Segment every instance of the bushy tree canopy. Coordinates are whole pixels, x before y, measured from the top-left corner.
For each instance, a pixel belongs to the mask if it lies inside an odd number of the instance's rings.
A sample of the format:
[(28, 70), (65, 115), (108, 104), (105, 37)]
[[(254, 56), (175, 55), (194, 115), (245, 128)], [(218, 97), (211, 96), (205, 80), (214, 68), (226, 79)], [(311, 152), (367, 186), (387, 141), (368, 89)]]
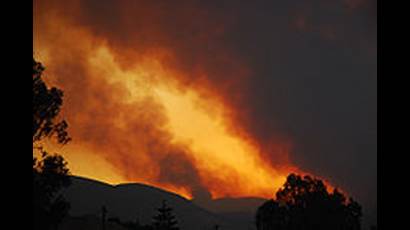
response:
[(312, 229), (319, 230), (326, 230), (330, 229), (337, 230), (356, 230), (360, 229), (361, 218), (362, 214), (361, 207), (358, 203), (351, 198), (347, 200), (345, 196), (335, 188), (330, 194), (322, 181), (308, 176), (302, 177), (294, 174), (290, 174), (287, 179), (284, 185), (276, 194), (276, 200), (269, 200), (260, 207), (258, 209), (256, 216), (257, 230), (308, 230)]
[(41, 140), (46, 137), (55, 136), (58, 142), (64, 144), (70, 141), (70, 138), (66, 130), (68, 126), (66, 121), (64, 120), (57, 122), (57, 116), (61, 110), (63, 94), (61, 90), (54, 87), (50, 88), (45, 83), (42, 78), (42, 74), (45, 69), (44, 66), (33, 58), (33, 133), (33, 143)]

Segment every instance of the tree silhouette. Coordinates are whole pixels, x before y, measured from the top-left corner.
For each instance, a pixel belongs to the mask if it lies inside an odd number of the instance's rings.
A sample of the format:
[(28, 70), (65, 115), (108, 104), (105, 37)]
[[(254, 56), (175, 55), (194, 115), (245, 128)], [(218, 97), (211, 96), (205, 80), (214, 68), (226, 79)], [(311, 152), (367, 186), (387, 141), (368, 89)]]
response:
[(68, 170), (66, 163), (62, 157), (58, 155), (48, 155), (45, 152), (41, 161), (33, 160), (33, 195), (34, 217), (34, 229), (57, 229), (58, 225), (67, 213), (70, 207), (69, 203), (65, 201), (64, 197), (58, 193), (60, 189), (69, 185), (70, 181), (69, 177), (67, 176)]
[(69, 171), (66, 163), (63, 157), (59, 155), (49, 155), (39, 142), (45, 138), (56, 137), (58, 143), (65, 144), (70, 141), (67, 131), (67, 122), (63, 120), (58, 123), (57, 118), (61, 108), (63, 95), (62, 91), (54, 87), (49, 89), (41, 77), (44, 70), (44, 66), (33, 58), (33, 151), (39, 153), (39, 159), (33, 155), (33, 183), (34, 229), (57, 229), (59, 224), (68, 212), (70, 205), (59, 192), (61, 188), (68, 186), (70, 182), (68, 175)]
[(158, 210), (158, 214), (153, 217), (153, 229), (156, 230), (180, 230), (177, 226), (177, 222), (175, 217), (172, 213), (172, 208), (168, 207), (165, 200), (164, 200), (161, 207), (156, 210)]
[(33, 132), (33, 143), (35, 143), (46, 137), (50, 137), (53, 136), (57, 138), (58, 143), (65, 144), (71, 140), (66, 130), (68, 126), (66, 121), (64, 120), (57, 122), (57, 116), (61, 110), (63, 94), (61, 90), (54, 87), (48, 88), (46, 84), (42, 78), (42, 74), (45, 68), (41, 63), (35, 61), (33, 57)]
[(276, 194), (276, 200), (271, 200), (264, 203), (258, 210), (256, 216), (256, 224), (258, 230), (278, 229), (295, 230), (306, 230), (310, 229), (321, 230), (329, 229), (340, 230), (359, 230), (360, 228), (362, 214), (360, 205), (351, 198), (347, 201), (345, 196), (336, 189), (331, 193), (328, 192), (326, 187), (322, 181), (308, 176), (302, 177), (291, 173), (287, 178), (287, 180), (284, 185)]

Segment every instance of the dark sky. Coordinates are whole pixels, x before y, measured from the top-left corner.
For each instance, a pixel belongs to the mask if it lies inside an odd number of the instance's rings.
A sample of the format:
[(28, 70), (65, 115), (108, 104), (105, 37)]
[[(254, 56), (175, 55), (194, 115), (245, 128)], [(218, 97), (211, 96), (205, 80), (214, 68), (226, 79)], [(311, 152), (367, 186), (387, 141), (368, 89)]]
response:
[[(289, 136), (295, 144), (291, 157), (294, 162), (309, 171), (320, 175), (324, 175), (341, 186), (346, 188), (369, 209), (376, 210), (377, 144), (376, 140), (377, 128), (376, 106), (377, 96), (377, 71), (376, 2), (368, 1), (356, 1), (362, 3), (354, 8), (349, 8), (341, 1), (279, 1), (270, 1), (270, 4), (260, 3), (239, 7), (243, 19), (231, 36), (237, 49), (247, 57), (256, 71), (248, 103), (252, 108), (249, 112), (254, 119), (249, 128), (262, 139), (268, 139), (269, 130), (279, 130)], [(295, 30), (291, 25), (292, 20), (299, 20), (299, 30)]]
[[(377, 94), (377, 26), (376, 1), (368, 0), (294, 0), (272, 1), (180, 1), (176, 2), (134, 1), (88, 1), (81, 1), (81, 12), (75, 13), (74, 22), (87, 26), (97, 35), (106, 38), (113, 50), (141, 51), (141, 47), (160, 45), (177, 50), (179, 60), (172, 64), (191, 73), (199, 65), (207, 71), (211, 85), (235, 108), (240, 111), (235, 118), (249, 134), (263, 146), (268, 146), (271, 139), (279, 136), (292, 141), (290, 160), (301, 169), (328, 179), (346, 190), (363, 205), (366, 213), (375, 213), (377, 206), (376, 198), (377, 152), (376, 146), (377, 124)], [(245, 63), (251, 71), (246, 79), (236, 75), (239, 63)], [(76, 3), (73, 7), (64, 6), (62, 11), (69, 16)], [(276, 155), (267, 153), (267, 158), (275, 163)], [(122, 63), (127, 66), (126, 54), (121, 53)], [(232, 64), (228, 61), (236, 56), (240, 61)], [(192, 79), (182, 79), (195, 85), (195, 74)]]
[(291, 155), (291, 160), (308, 171), (328, 178), (345, 188), (365, 206), (365, 211), (376, 210), (377, 184), (376, 180), (377, 170), (377, 125), (376, 106), (377, 96), (377, 26), (376, 1), (334, 1), (318, 0), (314, 1), (254, 1), (240, 4), (236, 1), (224, 1), (215, 7), (226, 12), (235, 12), (236, 20), (228, 34), (228, 39), (234, 50), (240, 53), (256, 71), (250, 84), (245, 102), (251, 122), (246, 123), (249, 131), (259, 139), (268, 141), (273, 130), (291, 138), (294, 144)]
[(246, 104), (250, 106), (249, 114), (253, 119), (248, 128), (263, 140), (268, 140), (272, 129), (291, 137), (295, 144), (291, 157), (294, 162), (312, 172), (327, 176), (341, 185), (346, 187), (361, 200), (376, 204), (376, 164), (377, 160), (376, 139), (377, 63), (376, 10), (374, 1), (350, 1), (358, 4), (353, 8), (341, 1), (261, 1), (245, 5), (225, 4), (226, 10), (234, 9), (240, 19), (228, 37), (237, 51), (247, 58), (256, 72), (250, 86)]

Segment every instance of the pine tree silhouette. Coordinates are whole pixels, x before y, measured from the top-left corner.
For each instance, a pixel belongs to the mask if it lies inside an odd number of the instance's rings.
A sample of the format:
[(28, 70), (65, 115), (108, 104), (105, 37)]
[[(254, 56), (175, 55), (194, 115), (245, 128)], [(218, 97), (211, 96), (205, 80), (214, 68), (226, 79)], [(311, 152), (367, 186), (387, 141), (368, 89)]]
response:
[(165, 200), (164, 200), (161, 207), (156, 210), (158, 210), (158, 214), (157, 215), (153, 217), (153, 223), (152, 225), (154, 230), (178, 230), (176, 217), (172, 214), (172, 208), (168, 207)]

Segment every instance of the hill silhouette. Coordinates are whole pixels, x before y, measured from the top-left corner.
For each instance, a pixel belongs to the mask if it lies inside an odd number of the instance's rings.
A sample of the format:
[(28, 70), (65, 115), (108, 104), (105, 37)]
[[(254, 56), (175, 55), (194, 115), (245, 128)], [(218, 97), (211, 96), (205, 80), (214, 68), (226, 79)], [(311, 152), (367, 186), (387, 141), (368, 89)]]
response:
[[(108, 212), (107, 216), (119, 218), (123, 221), (133, 221), (137, 220), (142, 224), (150, 224), (152, 220), (152, 216), (156, 215), (156, 208), (160, 206), (164, 199), (172, 207), (181, 230), (199, 229), (211, 229), (217, 224), (221, 230), (243, 230), (254, 229), (251, 217), (248, 223), (244, 225), (243, 221), (239, 221), (231, 216), (223, 215), (209, 211), (178, 195), (152, 186), (136, 183), (129, 184), (111, 185), (97, 181), (80, 177), (73, 176), (71, 179), (72, 183), (69, 187), (63, 190), (64, 195), (71, 205), (70, 216), (63, 224), (66, 227), (69, 223), (73, 224), (98, 223), (98, 219), (101, 215), (101, 208), (103, 205), (107, 207)], [(225, 207), (225, 210), (233, 210)]]

